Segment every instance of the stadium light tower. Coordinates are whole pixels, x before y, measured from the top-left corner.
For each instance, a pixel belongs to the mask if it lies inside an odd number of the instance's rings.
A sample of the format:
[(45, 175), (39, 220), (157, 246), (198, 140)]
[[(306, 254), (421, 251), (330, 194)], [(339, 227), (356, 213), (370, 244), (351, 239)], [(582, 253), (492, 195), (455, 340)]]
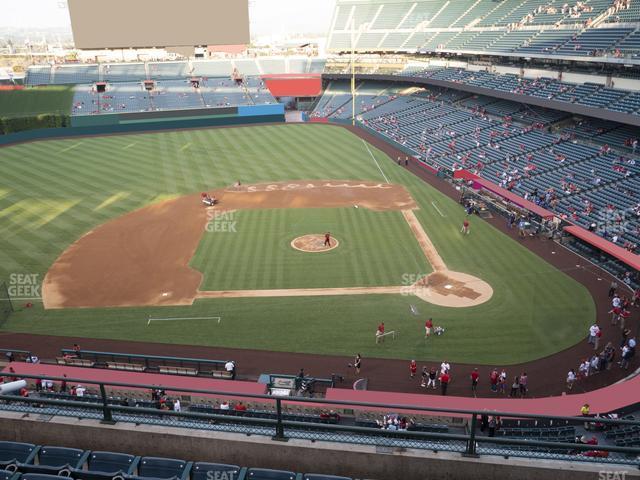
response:
[(355, 45), (356, 33), (359, 35), (362, 31), (365, 24), (361, 24), (356, 32), (355, 25), (355, 19), (356, 18), (352, 17), (351, 22), (351, 84), (352, 106), (352, 125), (355, 126), (355, 105), (356, 101), (355, 88)]

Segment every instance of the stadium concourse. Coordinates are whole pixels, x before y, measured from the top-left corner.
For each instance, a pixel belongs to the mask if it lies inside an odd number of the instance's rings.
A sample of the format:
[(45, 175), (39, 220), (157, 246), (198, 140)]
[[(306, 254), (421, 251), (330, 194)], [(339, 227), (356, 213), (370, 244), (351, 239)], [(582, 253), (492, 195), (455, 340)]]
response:
[[(323, 396), (327, 400), (346, 402), (378, 404), (390, 404), (407, 407), (409, 414), (420, 414), (417, 410), (411, 411), (410, 407), (464, 410), (481, 410), (511, 412), (519, 412), (523, 414), (567, 417), (576, 416), (585, 403), (589, 404), (591, 414), (603, 414), (625, 410), (636, 401), (636, 395), (640, 387), (640, 376), (636, 375), (632, 379), (604, 387), (590, 392), (570, 395), (523, 398), (496, 398), (495, 394), (487, 398), (476, 398), (465, 396), (450, 396), (444, 397), (437, 392), (402, 393), (371, 389), (367, 390), (357, 390), (350, 388), (328, 388)], [(20, 378), (23, 374), (38, 377), (62, 377), (86, 379), (82, 385), (95, 391), (100, 383), (155, 385), (161, 386), (169, 397), (180, 397), (180, 389), (211, 390), (217, 394), (200, 394), (198, 398), (215, 400), (226, 397), (235, 404), (239, 401), (252, 402), (252, 397), (242, 397), (243, 394), (258, 395), (267, 394), (267, 385), (258, 382), (258, 377), (251, 381), (244, 375), (245, 380), (227, 380), (186, 375), (174, 375), (154, 373), (123, 371), (112, 369), (92, 368), (44, 363), (12, 362), (2, 370), (2, 375)], [(140, 388), (131, 387), (128, 394), (144, 398), (148, 393)], [(226, 354), (235, 354), (237, 358), (245, 359), (245, 355), (237, 351), (214, 351), (213, 355)], [(317, 401), (316, 406), (322, 409), (322, 396)], [(461, 366), (453, 365), (452, 371), (454, 375)], [(280, 373), (292, 375), (297, 372), (286, 370)], [(136, 344), (120, 345), (126, 349)], [(306, 372), (310, 375), (314, 370), (307, 367)], [(99, 344), (94, 348), (112, 345)], [(241, 367), (241, 373), (245, 373), (245, 367)], [(485, 381), (483, 387), (488, 388)]]

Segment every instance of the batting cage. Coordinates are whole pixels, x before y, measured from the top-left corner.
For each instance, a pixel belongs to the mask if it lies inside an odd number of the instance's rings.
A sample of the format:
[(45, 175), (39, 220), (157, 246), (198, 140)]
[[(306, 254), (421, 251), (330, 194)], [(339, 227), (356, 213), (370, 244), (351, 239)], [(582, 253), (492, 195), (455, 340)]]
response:
[(4, 325), (4, 324), (9, 317), (12, 312), (13, 312), (13, 308), (9, 293), (8, 288), (5, 282), (0, 282), (0, 326)]

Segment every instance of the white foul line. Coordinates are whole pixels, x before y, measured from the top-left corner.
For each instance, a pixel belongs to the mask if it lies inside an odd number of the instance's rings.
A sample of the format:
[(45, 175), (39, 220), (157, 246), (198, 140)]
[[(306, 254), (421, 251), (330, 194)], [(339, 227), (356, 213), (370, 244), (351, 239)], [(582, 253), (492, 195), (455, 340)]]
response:
[(79, 146), (83, 142), (79, 142), (75, 144), (74, 144), (59, 151), (58, 153), (62, 153), (70, 150)]
[(445, 217), (445, 216), (439, 209), (435, 203), (435, 202), (432, 201), (431, 203), (432, 205), (440, 215), (441, 217)]
[(148, 324), (149, 326), (152, 321), (171, 321), (192, 320), (206, 320), (217, 319), (217, 321), (218, 325), (221, 321), (221, 317), (217, 316), (213, 316), (215, 317), (178, 317), (156, 318), (149, 318), (148, 321), (147, 326)]
[(371, 157), (374, 161), (380, 172), (388, 184), (390, 183), (388, 179), (382, 170), (379, 164), (369, 148), (367, 143), (363, 140), (362, 141), (369, 153)]

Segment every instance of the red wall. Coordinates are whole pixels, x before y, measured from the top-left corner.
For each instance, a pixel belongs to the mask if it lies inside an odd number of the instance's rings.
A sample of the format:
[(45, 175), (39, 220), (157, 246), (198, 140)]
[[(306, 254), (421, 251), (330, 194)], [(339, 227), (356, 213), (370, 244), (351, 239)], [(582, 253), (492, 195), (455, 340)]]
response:
[(263, 76), (263, 80), (266, 86), (274, 97), (314, 97), (320, 95), (322, 88), (322, 82), (320, 74), (283, 74), (281, 75), (275, 75)]

